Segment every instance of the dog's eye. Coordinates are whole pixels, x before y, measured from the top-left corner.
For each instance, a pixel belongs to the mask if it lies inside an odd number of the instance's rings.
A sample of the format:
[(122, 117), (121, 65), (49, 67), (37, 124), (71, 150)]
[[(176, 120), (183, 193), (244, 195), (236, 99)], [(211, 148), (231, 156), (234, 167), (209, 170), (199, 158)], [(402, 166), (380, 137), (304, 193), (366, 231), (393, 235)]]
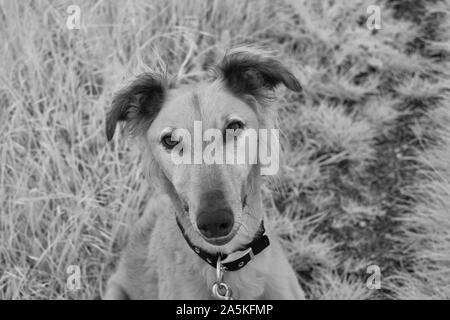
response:
[(236, 120), (229, 123), (226, 128), (228, 130), (232, 130), (236, 131), (244, 128), (244, 123), (238, 120)]
[(162, 145), (167, 149), (173, 149), (179, 142), (180, 141), (172, 140), (172, 134), (168, 134), (164, 136), (163, 136), (161, 140)]

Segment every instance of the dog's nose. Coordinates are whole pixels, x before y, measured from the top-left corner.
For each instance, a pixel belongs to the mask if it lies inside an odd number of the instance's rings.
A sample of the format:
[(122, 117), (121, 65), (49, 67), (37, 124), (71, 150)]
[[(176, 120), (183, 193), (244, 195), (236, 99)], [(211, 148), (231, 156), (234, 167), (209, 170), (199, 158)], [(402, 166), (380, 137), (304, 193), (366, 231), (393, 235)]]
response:
[(231, 209), (226, 208), (223, 208), (212, 211), (204, 212), (200, 213), (197, 218), (197, 225), (201, 233), (207, 238), (216, 238), (225, 236), (229, 234), (233, 227), (234, 223), (234, 217), (232, 213)]

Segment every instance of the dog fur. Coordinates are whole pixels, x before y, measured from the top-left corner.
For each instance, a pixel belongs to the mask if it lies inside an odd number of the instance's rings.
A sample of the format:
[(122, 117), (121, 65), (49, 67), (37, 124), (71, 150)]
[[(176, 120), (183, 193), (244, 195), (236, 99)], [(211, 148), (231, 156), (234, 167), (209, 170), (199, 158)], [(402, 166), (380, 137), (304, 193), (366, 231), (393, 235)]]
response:
[[(172, 165), (167, 151), (161, 145), (161, 136), (166, 128), (186, 128), (191, 131), (194, 120), (201, 121), (205, 128), (225, 128), (230, 117), (238, 117), (246, 128), (259, 129), (270, 129), (276, 127), (271, 107), (275, 87), (281, 84), (294, 91), (300, 91), (301, 87), (297, 80), (281, 63), (265, 52), (254, 48), (242, 47), (230, 51), (215, 68), (215, 77), (196, 84), (172, 87), (162, 75), (143, 74), (127, 87), (116, 94), (107, 118), (106, 131), (109, 141), (113, 137), (117, 122), (123, 121), (130, 132), (142, 138), (147, 168), (152, 181), (158, 185), (161, 192), (155, 194), (148, 204), (143, 215), (130, 235), (129, 243), (123, 253), (117, 269), (108, 282), (105, 295), (105, 299), (212, 299), (211, 289), (216, 279), (216, 270), (198, 257), (188, 245), (176, 223), (176, 216), (184, 228), (187, 236), (194, 245), (208, 252), (230, 254), (251, 241), (265, 217), (260, 190), (262, 182), (260, 164), (232, 165)], [(224, 280), (232, 289), (234, 299), (304, 299), (304, 294), (276, 236), (269, 228), (266, 233), (272, 243), (241, 270), (225, 273)], [(219, 245), (203, 235), (197, 224), (201, 215), (218, 218), (225, 209), (233, 214), (234, 222), (230, 232)], [(222, 198), (211, 198), (213, 193), (220, 194)]]

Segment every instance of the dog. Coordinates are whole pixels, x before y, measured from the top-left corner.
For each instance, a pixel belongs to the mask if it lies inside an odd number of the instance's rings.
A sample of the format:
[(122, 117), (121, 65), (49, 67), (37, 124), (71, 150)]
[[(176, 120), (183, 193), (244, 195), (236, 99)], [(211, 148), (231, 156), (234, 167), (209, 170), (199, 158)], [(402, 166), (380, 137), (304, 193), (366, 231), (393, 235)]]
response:
[(174, 85), (163, 75), (148, 73), (141, 74), (129, 86), (116, 93), (106, 120), (106, 133), (108, 141), (112, 139), (118, 122), (123, 122), (128, 131), (142, 139), (145, 164), (150, 176), (161, 191), (153, 196), (131, 234), (116, 271), (108, 281), (104, 299), (304, 299), (304, 293), (276, 235), (264, 225), (265, 216), (261, 193), (261, 163), (229, 164), (174, 164), (171, 152), (186, 141), (174, 137), (174, 129), (183, 128), (192, 134), (194, 121), (201, 121), (203, 128), (234, 132), (234, 140), (241, 139), (239, 134), (247, 130), (274, 129), (276, 121), (271, 106), (274, 101), (274, 89), (280, 84), (298, 93), (302, 88), (295, 76), (273, 56), (262, 50), (249, 47), (241, 47), (228, 51), (220, 62), (213, 66), (213, 77), (191, 85)]

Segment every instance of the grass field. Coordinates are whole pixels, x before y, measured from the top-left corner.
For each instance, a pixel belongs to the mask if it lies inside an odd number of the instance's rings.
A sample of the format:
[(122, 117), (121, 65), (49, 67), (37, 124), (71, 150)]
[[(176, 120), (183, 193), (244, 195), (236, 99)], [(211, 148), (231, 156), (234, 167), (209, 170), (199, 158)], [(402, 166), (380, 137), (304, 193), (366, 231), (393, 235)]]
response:
[[(195, 81), (204, 76), (208, 65), (220, 56), (225, 49), (241, 43), (254, 43), (274, 49), (300, 80), (304, 89), (301, 95), (280, 89), (279, 120), (283, 134), (284, 164), (277, 178), (268, 180), (264, 192), (271, 224), (280, 235), (309, 299), (450, 299), (450, 5), (447, 1), (403, 0), (379, 1), (271, 0), (249, 1), (138, 0), (134, 1), (24, 1), (0, 0), (0, 299), (92, 299), (101, 297), (107, 279), (113, 269), (127, 238), (129, 227), (137, 218), (149, 196), (148, 182), (144, 180), (138, 145), (122, 134), (111, 143), (107, 144), (104, 129), (105, 115), (114, 92), (124, 80), (145, 70), (166, 70), (183, 81)], [(80, 265), (82, 278), (81, 290), (69, 291), (66, 285), (68, 265)], [(368, 5), (381, 6), (382, 30), (369, 30), (366, 25)], [(68, 30), (66, 8), (74, 4), (81, 7), (81, 30)], [(381, 271), (381, 290), (369, 289), (366, 285), (369, 265), (378, 265)]]

